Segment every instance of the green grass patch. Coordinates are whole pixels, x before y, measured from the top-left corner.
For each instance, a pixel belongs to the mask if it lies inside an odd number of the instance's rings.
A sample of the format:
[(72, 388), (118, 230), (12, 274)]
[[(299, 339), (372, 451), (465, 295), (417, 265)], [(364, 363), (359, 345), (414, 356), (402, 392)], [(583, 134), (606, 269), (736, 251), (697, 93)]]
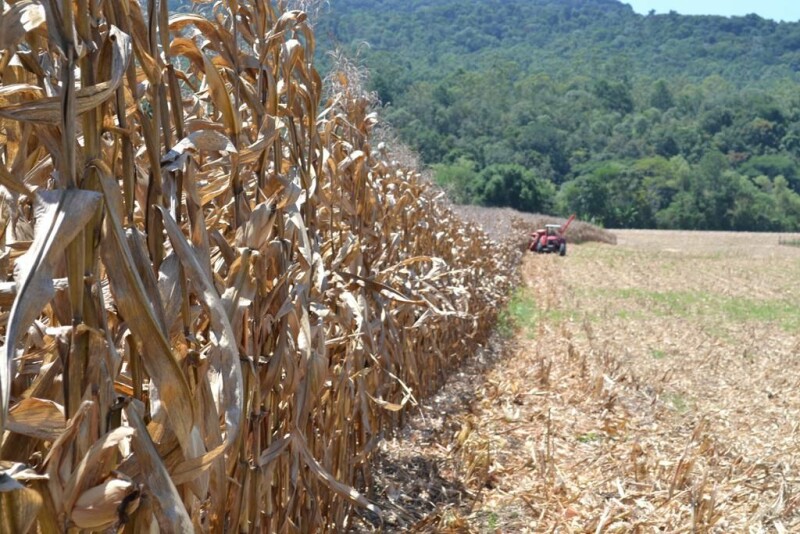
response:
[(665, 359), (667, 356), (666, 352), (662, 350), (658, 349), (655, 349), (651, 350), (651, 355), (654, 359), (659, 360)]
[(590, 443), (598, 441), (602, 439), (602, 435), (595, 432), (589, 432), (584, 434), (579, 435), (576, 439), (581, 443)]
[(627, 300), (632, 300), (649, 303), (648, 304), (656, 315), (668, 315), (689, 316), (701, 305), (708, 303), (713, 298), (708, 293), (702, 292), (675, 291), (657, 292), (634, 288), (622, 289), (617, 292), (618, 297)]
[[(498, 330), (503, 337), (510, 338), (517, 332), (521, 331), (529, 338), (533, 338), (538, 324), (543, 321), (556, 324), (569, 320), (575, 321), (582, 317), (574, 310), (556, 309), (543, 310), (538, 308), (530, 290), (522, 287), (513, 292), (508, 303), (498, 316)], [(585, 315), (591, 320), (593, 316)]]
[(489, 515), (487, 520), (488, 528), (493, 531), (498, 528), (499, 519), (498, 515), (494, 512), (491, 512)]
[(777, 323), (786, 331), (795, 331), (800, 328), (800, 307), (788, 301), (775, 299), (765, 300), (743, 297), (732, 297), (701, 291), (650, 291), (638, 288), (626, 288), (614, 290), (598, 290), (599, 294), (607, 298), (636, 302), (646, 309), (625, 309), (615, 312), (617, 316), (626, 319), (643, 319), (647, 314), (659, 317), (707, 318), (716, 316), (726, 321), (737, 323), (756, 322)]
[(498, 330), (503, 337), (510, 338), (519, 330), (532, 330), (536, 324), (537, 308), (532, 296), (525, 288), (518, 288), (512, 294), (511, 298), (505, 308), (500, 313), (498, 319)]
[(687, 399), (682, 395), (678, 393), (666, 393), (662, 395), (662, 399), (673, 408), (673, 409), (682, 414), (689, 412), (689, 407)]
[(756, 321), (763, 322), (774, 322), (780, 324), (783, 329), (789, 331), (796, 331), (800, 325), (800, 307), (788, 302), (777, 300), (767, 300), (763, 301), (741, 298), (728, 298), (723, 301), (721, 308), (726, 317), (738, 322)]

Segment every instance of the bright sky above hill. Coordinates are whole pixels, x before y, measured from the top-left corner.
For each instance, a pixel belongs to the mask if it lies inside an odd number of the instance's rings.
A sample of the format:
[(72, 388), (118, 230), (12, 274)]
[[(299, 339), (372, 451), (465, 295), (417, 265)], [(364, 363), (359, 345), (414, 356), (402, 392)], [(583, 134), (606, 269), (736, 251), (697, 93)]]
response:
[(646, 14), (652, 9), (659, 13), (668, 13), (671, 9), (681, 14), (707, 14), (729, 16), (740, 16), (755, 13), (764, 18), (797, 22), (800, 18), (800, 1), (796, 0), (621, 0), (632, 6), (637, 13)]

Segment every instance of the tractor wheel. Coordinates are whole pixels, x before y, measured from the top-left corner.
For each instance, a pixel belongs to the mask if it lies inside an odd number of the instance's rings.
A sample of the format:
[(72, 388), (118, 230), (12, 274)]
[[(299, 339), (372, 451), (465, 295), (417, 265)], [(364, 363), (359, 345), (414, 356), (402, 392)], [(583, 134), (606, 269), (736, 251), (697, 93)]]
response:
[(541, 253), (542, 252), (542, 248), (541, 241), (537, 240), (534, 247), (534, 251), (537, 253)]
[(564, 242), (562, 242), (559, 247), (559, 255), (561, 256), (565, 256), (566, 254), (566, 243)]

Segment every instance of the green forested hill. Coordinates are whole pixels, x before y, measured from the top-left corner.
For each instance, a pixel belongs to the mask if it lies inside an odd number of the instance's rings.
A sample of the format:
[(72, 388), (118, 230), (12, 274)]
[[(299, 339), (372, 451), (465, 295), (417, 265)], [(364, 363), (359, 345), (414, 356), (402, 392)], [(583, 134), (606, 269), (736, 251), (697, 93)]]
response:
[(371, 70), (371, 84), (386, 105), (384, 115), (435, 170), (437, 179), (460, 200), (532, 210), (575, 212), (609, 226), (777, 230), (800, 229), (800, 36), (800, 23), (776, 23), (753, 15), (739, 18), (636, 14), (625, 4), (612, 0), (330, 0), (330, 8), (322, 13), (316, 27), (323, 51), (339, 44)]
[(473, 69), (490, 69), (500, 62), (511, 61), (524, 73), (572, 74), (576, 73), (602, 75), (610, 62), (630, 75), (654, 77), (675, 76), (700, 79), (716, 73), (732, 80), (738, 85), (767, 78), (794, 77), (800, 67), (800, 24), (777, 23), (754, 15), (745, 17), (685, 16), (676, 14), (643, 16), (634, 13), (628, 5), (610, 0), (331, 0), (331, 9), (320, 22), (324, 34), (333, 37), (337, 43), (353, 48), (366, 41), (371, 48), (367, 56), (410, 60), (402, 66), (423, 77), (439, 77), (462, 67)]

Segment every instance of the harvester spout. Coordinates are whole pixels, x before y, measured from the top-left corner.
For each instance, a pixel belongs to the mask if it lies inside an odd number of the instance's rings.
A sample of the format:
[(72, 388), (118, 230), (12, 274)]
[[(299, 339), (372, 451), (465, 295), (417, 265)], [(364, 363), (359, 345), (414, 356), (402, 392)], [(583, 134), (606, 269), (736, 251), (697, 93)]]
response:
[(572, 214), (569, 218), (559, 230), (559, 233), (563, 235), (567, 230), (571, 223), (572, 223), (576, 216), (576, 214)]

